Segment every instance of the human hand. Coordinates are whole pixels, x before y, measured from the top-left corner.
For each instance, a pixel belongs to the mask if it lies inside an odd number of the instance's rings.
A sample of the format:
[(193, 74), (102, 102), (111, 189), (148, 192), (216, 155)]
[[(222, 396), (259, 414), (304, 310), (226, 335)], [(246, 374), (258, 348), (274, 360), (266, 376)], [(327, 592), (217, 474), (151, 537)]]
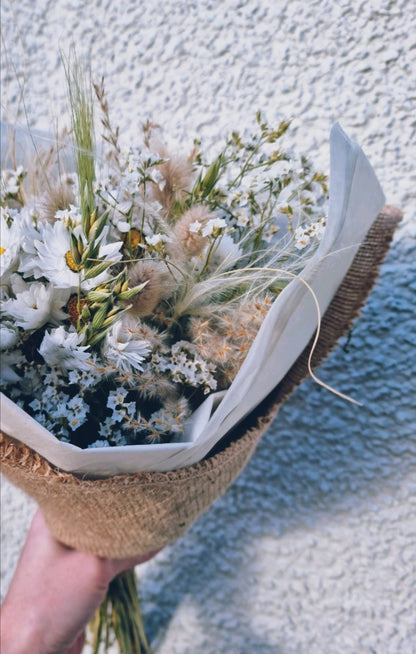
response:
[(150, 552), (146, 555), (116, 560), (102, 558), (92, 554), (68, 548), (54, 538), (48, 528), (39, 509), (33, 520), (19, 561), (8, 592), (2, 607), (1, 622), (1, 632), (2, 654), (79, 654), (83, 648), (85, 627), (104, 598), (111, 580), (118, 574), (152, 558), (158, 551)]

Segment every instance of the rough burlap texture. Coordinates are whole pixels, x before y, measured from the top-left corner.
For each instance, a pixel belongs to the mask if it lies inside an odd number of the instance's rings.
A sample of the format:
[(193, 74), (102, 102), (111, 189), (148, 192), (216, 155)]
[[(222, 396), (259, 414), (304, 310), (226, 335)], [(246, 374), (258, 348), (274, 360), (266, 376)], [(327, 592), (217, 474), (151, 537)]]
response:
[[(90, 481), (71, 474), (61, 472), (32, 450), (3, 434), (0, 440), (2, 471), (9, 479), (38, 502), (55, 537), (67, 545), (106, 557), (119, 558), (135, 555), (163, 547), (177, 539), (229, 486), (247, 464), (260, 438), (272, 421), (281, 405), (308, 374), (307, 362), (310, 344), (276, 388), (244, 422), (237, 426), (207, 458), (198, 463), (176, 471), (161, 473), (137, 473)], [(358, 315), (377, 277), (379, 268), (389, 247), (395, 228), (401, 217), (401, 211), (391, 207), (385, 207), (373, 225), (322, 320), (320, 337), (313, 359), (313, 366), (318, 365), (330, 352)]]

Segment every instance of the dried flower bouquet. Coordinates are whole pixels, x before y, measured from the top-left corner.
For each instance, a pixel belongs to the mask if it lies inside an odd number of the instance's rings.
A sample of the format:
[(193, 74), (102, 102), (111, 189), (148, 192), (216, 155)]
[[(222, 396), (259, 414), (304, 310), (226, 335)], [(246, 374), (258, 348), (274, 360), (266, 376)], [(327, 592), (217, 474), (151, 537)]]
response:
[(154, 125), (143, 126), (143, 145), (122, 152), (110, 122), (103, 84), (94, 86), (102, 108), (107, 152), (95, 157), (93, 106), (89, 91), (76, 70), (69, 82), (77, 173), (45, 170), (45, 161), (38, 159), (29, 173), (20, 167), (2, 172), (1, 205), (2, 254), (1, 258), (3, 367), (1, 384), (10, 398), (59, 439), (84, 448), (171, 442), (182, 436), (186, 420), (210, 392), (226, 389), (234, 379), (272, 303), (293, 276), (299, 274), (316, 249), (326, 225), (326, 177), (314, 171), (305, 157), (293, 162), (279, 144), (289, 125), (286, 121), (273, 130), (258, 112), (256, 133), (246, 140), (235, 131), (209, 166), (196, 146), (189, 156), (169, 154)]
[[(331, 140), (335, 194), (331, 195), (333, 222), (327, 221), (327, 177), (314, 171), (307, 158), (293, 159), (281, 145), (289, 125), (285, 120), (274, 130), (258, 112), (256, 134), (246, 138), (235, 131), (210, 163), (205, 161), (198, 142), (188, 156), (172, 154), (164, 144), (159, 129), (148, 122), (143, 127), (142, 143), (123, 153), (117, 129), (112, 128), (103, 83), (93, 86), (102, 114), (105, 148), (96, 148), (92, 91), (76, 65), (68, 74), (74, 148), (68, 159), (62, 141), (36, 157), (27, 171), (17, 164), (2, 171), (0, 248), (2, 387), (9, 398), (2, 396), (2, 454), (8, 476), (38, 500), (55, 535), (65, 543), (106, 556), (129, 556), (170, 543), (228, 486), (247, 461), (278, 402), (267, 409), (265, 421), (248, 430), (240, 443), (198, 464), (215, 443), (265, 398), (299, 357), (331, 301), (385, 200), (365, 155), (336, 127)], [(94, 651), (110, 641), (113, 629), (123, 652), (149, 651), (141, 622), (133, 571), (115, 580), (92, 625)], [(366, 294), (362, 275), (372, 277), (387, 245), (378, 243), (372, 259), (362, 255), (358, 262), (358, 300), (350, 293), (341, 303), (341, 322), (323, 349), (324, 354), (350, 322)], [(102, 476), (140, 470), (174, 470), (189, 463), (195, 464), (166, 476), (127, 475), (93, 481), (62, 473), (62, 469)], [(212, 431), (186, 460), (173, 457), (174, 447), (195, 431), (199, 437), (208, 423)], [(105, 450), (110, 456), (85, 465), (65, 463), (79, 447), (86, 453)], [(114, 455), (118, 450), (146, 452), (151, 452), (144, 466)], [(60, 470), (53, 467), (56, 438), (68, 446)], [(37, 455), (37, 438), (46, 439), (47, 460)], [(89, 519), (102, 503), (105, 522)], [(152, 447), (168, 450), (165, 459), (154, 458)], [(160, 524), (161, 506), (172, 510), (164, 524)], [(32, 450), (8, 440), (7, 435), (25, 442)], [(396, 216), (384, 230), (390, 239)], [(230, 404), (220, 403), (229, 386)], [(275, 376), (274, 365), (280, 365), (280, 377)], [(289, 290), (294, 277), (299, 285)]]

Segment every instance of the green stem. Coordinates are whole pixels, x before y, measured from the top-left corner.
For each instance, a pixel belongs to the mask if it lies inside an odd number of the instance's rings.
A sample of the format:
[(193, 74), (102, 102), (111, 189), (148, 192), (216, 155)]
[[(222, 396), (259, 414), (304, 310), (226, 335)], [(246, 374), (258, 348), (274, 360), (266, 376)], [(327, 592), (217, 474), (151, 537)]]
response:
[(260, 148), (266, 140), (265, 138), (260, 138), (260, 139), (250, 153), (239, 173), (236, 177), (228, 186), (228, 190), (231, 190), (237, 183), (247, 172), (249, 170), (254, 170), (254, 169), (263, 167), (269, 162), (261, 162), (254, 166), (249, 166), (250, 163), (254, 156), (258, 153)]
[(214, 237), (209, 247), (204, 265), (198, 276), (197, 281), (199, 281), (202, 277), (206, 270), (208, 266), (209, 262), (211, 256), (218, 239), (218, 237)]
[(100, 647), (104, 646), (104, 652), (108, 652), (110, 641), (110, 634), (113, 634), (122, 654), (152, 654), (145, 633), (137, 590), (134, 570), (130, 570), (117, 576), (110, 584), (104, 600), (90, 624), (90, 629), (92, 633), (92, 642), (93, 654), (98, 654)]
[(146, 208), (146, 179), (144, 175), (143, 180), (143, 207), (142, 211), (141, 230), (142, 235), (144, 232), (144, 228), (146, 211), (145, 206)]

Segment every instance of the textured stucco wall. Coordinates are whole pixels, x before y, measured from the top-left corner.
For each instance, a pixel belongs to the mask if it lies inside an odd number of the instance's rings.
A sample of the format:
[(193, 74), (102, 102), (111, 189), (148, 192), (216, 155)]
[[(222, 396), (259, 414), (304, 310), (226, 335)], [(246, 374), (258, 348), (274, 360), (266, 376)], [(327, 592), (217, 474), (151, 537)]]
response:
[[(105, 73), (113, 113), (128, 141), (147, 116), (164, 126), (174, 141), (188, 149), (197, 133), (211, 144), (229, 128), (249, 126), (258, 107), (271, 118), (292, 117), (295, 143), (327, 170), (329, 128), (336, 120), (361, 143), (372, 161), (390, 203), (404, 209), (404, 219), (376, 286), (346, 348), (339, 347), (320, 369), (320, 376), (334, 386), (365, 401), (363, 409), (350, 405), (307, 381), (283, 408), (242, 477), (182, 539), (139, 570), (145, 618), (156, 654), (246, 654), (411, 654), (416, 651), (416, 487), (415, 336), (416, 247), (415, 200), (416, 6), (413, 0), (251, 0), (151, 2), (96, 0), (2, 0), (2, 17), (7, 56), (2, 58), (3, 91), (2, 106), (12, 118), (19, 91), (16, 76), (25, 71), (25, 103), (32, 127), (50, 129), (51, 116), (65, 115), (64, 76), (58, 53), (74, 42), (80, 54), (90, 52), (96, 74)], [(4, 481), (2, 521), (2, 588), (7, 589), (34, 505)]]

